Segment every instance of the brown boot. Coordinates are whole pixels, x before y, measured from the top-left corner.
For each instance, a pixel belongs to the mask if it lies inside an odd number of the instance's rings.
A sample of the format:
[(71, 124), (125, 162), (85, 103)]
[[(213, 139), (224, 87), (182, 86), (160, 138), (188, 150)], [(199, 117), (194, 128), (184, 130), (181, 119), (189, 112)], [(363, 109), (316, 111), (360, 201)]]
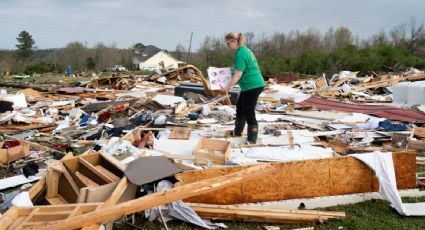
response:
[(253, 124), (255, 125), (248, 125), (248, 135), (247, 140), (248, 144), (256, 144), (258, 135), (258, 124)]

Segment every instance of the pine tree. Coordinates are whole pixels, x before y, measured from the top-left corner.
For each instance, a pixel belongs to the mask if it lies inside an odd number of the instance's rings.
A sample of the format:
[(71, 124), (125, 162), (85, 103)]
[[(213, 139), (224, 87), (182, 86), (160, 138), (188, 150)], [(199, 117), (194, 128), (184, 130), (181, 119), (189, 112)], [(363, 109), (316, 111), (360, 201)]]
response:
[(25, 59), (29, 59), (32, 57), (33, 53), (33, 47), (35, 43), (35, 42), (31, 35), (26, 31), (21, 31), (17, 38), (17, 39), (19, 43), (15, 46), (18, 48), (18, 52), (17, 52), (19, 57)]

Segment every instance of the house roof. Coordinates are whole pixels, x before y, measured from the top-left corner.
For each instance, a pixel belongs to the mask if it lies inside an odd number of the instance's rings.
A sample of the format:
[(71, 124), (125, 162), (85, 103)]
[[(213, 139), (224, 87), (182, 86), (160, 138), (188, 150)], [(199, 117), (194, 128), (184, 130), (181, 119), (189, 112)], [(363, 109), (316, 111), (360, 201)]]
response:
[(144, 48), (136, 49), (135, 50), (133, 54), (140, 62), (143, 62), (150, 58), (159, 52), (162, 51), (161, 49), (155, 46), (151, 45), (145, 47)]

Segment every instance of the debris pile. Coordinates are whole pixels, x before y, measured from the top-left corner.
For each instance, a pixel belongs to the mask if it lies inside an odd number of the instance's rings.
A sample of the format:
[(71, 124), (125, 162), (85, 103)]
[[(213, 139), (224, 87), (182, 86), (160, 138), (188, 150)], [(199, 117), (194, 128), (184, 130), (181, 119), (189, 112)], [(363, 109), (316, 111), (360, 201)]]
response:
[(319, 199), (327, 199), (326, 203), (341, 204), (335, 196), (343, 197), (361, 193), (386, 198), (401, 215), (412, 216), (425, 215), (424, 204), (402, 204), (401, 195), (424, 196), (423, 192), (415, 188), (425, 182), (417, 179), (416, 165), (425, 165), (425, 73), (412, 68), (404, 73), (362, 76), (357, 72), (343, 71), (329, 78), (301, 79), (297, 75), (285, 80), (270, 78), (256, 106), (259, 134), (257, 144), (246, 144), (246, 130), (239, 138), (231, 135), (234, 126), (235, 106), (240, 90), (236, 87), (228, 93), (210, 89), (202, 73), (194, 66), (188, 65), (173, 70), (146, 75), (130, 75), (126, 73), (115, 73), (103, 78), (97, 78), (75, 85), (48, 86), (48, 91), (36, 90), (47, 87), (34, 85), (14, 93), (3, 92), (0, 96), (0, 163), (3, 169), (0, 190), (9, 191), (2, 198), (1, 208), (4, 212), (0, 222), (5, 229), (44, 228), (61, 229), (93, 229), (102, 224), (109, 228), (117, 218), (144, 211), (148, 220), (161, 219), (165, 227), (168, 220), (175, 218), (210, 229), (226, 226), (206, 220), (236, 220), (269, 223), (318, 223), (333, 218), (345, 218), (345, 212), (330, 212), (298, 209), (301, 203), (307, 209), (327, 206), (317, 204)]

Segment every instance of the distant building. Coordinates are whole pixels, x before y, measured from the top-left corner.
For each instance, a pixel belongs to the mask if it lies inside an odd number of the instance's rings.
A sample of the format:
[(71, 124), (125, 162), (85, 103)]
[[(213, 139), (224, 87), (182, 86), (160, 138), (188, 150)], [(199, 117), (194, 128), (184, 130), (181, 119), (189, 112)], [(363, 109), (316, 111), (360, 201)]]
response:
[(163, 61), (165, 69), (176, 68), (186, 63), (179, 61), (171, 56), (170, 54), (163, 50), (153, 45), (150, 45), (143, 48), (135, 49), (133, 52), (132, 60), (133, 68), (143, 70), (153, 70), (163, 67), (159, 64)]

